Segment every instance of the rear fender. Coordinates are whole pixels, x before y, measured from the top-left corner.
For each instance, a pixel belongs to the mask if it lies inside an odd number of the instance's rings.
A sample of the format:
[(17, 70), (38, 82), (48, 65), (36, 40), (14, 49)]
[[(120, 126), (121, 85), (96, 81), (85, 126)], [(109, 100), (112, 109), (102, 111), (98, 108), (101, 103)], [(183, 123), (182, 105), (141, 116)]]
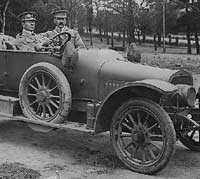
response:
[(116, 89), (109, 94), (107, 96), (101, 104), (97, 112), (94, 128), (96, 134), (97, 133), (104, 132), (110, 130), (110, 124), (115, 111), (123, 102), (131, 98), (138, 97), (142, 97), (150, 99), (158, 103), (159, 103), (160, 99), (162, 95), (168, 95), (176, 92), (178, 88), (174, 85), (164, 81), (158, 80), (143, 80), (141, 81), (131, 82), (124, 85)]

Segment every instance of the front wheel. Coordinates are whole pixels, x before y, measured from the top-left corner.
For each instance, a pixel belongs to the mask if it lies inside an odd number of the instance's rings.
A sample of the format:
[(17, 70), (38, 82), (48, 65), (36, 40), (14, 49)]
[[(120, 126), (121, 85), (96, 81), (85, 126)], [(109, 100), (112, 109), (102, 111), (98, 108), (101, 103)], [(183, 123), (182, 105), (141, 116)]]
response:
[(175, 151), (176, 136), (172, 121), (164, 109), (156, 103), (150, 100), (143, 98), (137, 98), (135, 99), (131, 99), (123, 103), (117, 110), (114, 115), (112, 119), (111, 128), (111, 141), (114, 149), (117, 155), (124, 164), (132, 170), (140, 173), (151, 174), (159, 171), (165, 167), (173, 155)]
[[(57, 67), (52, 64), (44, 62), (40, 62), (31, 66), (24, 74), (21, 79), (19, 89), (19, 99), (22, 110), (25, 116), (33, 120), (41, 120), (45, 122), (58, 123), (62, 123), (68, 115), (71, 105), (71, 91), (70, 86), (67, 79), (61, 70)], [(43, 126), (30, 124), (29, 126), (34, 130), (45, 132), (53, 129), (45, 126)]]

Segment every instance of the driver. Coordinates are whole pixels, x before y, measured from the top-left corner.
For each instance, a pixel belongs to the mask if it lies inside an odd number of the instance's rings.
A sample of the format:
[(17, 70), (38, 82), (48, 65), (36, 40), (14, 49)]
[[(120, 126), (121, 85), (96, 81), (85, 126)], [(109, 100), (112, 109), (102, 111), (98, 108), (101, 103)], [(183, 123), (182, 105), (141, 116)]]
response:
[[(47, 38), (50, 39), (57, 34), (62, 32), (66, 32), (70, 33), (71, 37), (71, 41), (75, 48), (85, 47), (85, 46), (78, 32), (74, 30), (67, 27), (66, 25), (67, 11), (65, 10), (57, 10), (52, 13), (54, 17), (54, 19), (55, 29), (54, 29), (50, 31), (44, 32), (46, 33), (42, 33), (39, 35), (43, 38)], [(58, 43), (61, 42), (67, 37), (64, 35), (59, 36), (61, 37), (57, 37), (57, 44), (54, 45), (60, 46), (58, 45), (62, 45)]]
[(40, 51), (44, 50), (44, 46), (46, 45), (46, 42), (44, 42), (42, 43), (38, 37), (39, 36), (34, 33), (36, 18), (36, 14), (35, 12), (27, 11), (29, 12), (24, 12), (18, 15), (18, 16), (21, 20), (22, 27), (23, 29), (21, 33), (17, 34), (16, 39), (16, 46), (19, 50), (32, 51)]

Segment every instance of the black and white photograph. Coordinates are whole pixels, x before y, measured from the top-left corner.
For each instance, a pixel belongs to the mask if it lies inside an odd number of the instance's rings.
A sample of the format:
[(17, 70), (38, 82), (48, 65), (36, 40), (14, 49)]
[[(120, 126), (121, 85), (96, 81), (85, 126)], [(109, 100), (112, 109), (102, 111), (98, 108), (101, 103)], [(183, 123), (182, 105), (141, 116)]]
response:
[(200, 0), (0, 0), (0, 179), (156, 179), (200, 179), (200, 30)]

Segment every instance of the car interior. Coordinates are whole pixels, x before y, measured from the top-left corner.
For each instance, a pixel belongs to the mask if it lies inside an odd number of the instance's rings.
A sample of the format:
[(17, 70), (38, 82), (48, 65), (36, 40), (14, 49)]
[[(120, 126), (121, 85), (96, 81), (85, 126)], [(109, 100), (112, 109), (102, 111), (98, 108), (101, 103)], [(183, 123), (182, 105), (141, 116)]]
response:
[(13, 50), (17, 50), (17, 48), (15, 44), (15, 38), (14, 37), (2, 34), (0, 34), (0, 50), (6, 50), (4, 49)]

